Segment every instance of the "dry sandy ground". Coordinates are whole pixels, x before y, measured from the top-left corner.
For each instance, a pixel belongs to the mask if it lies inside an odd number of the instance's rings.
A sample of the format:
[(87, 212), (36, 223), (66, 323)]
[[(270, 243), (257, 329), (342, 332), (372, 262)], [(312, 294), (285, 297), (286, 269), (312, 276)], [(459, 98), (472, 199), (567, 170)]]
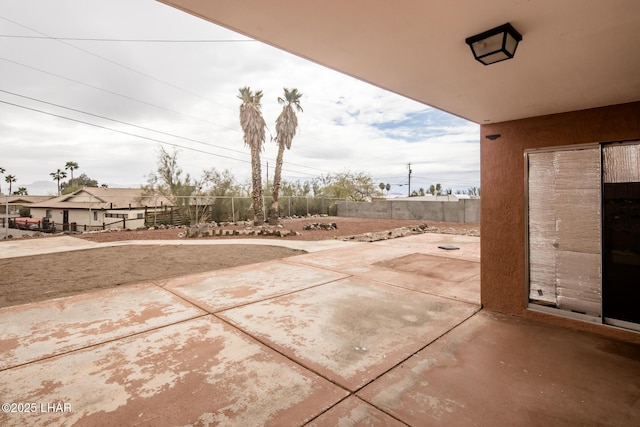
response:
[[(94, 290), (184, 275), (249, 264), (301, 254), (301, 251), (275, 246), (241, 245), (230, 244), (205, 246), (122, 246), (17, 258), (0, 259), (0, 307), (10, 306), (77, 294)], [(285, 238), (306, 241), (321, 240), (424, 224), (426, 221), (326, 217), (289, 220), (283, 223), (284, 228), (300, 232), (299, 236)], [(78, 237), (97, 242), (106, 242), (128, 240), (164, 240), (179, 239), (180, 229), (110, 232), (75, 235)], [(461, 234), (479, 234), (479, 224), (436, 223), (427, 221), (428, 231)], [(303, 226), (308, 223), (331, 223), (337, 223), (337, 230), (324, 230), (304, 231)], [(266, 239), (279, 239), (274, 237), (262, 237)]]

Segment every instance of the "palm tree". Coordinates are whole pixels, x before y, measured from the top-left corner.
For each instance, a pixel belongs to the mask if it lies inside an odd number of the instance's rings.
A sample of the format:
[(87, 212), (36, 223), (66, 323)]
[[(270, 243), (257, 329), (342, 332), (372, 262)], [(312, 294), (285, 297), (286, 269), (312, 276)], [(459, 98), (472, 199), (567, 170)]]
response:
[(67, 175), (65, 171), (59, 169), (55, 172), (50, 173), (50, 176), (54, 179), (52, 180), (57, 181), (58, 196), (59, 194), (60, 196), (60, 180), (64, 179)]
[(269, 222), (272, 226), (277, 224), (279, 215), (278, 199), (281, 182), (281, 174), (282, 170), (284, 149), (290, 149), (292, 141), (296, 133), (298, 126), (298, 121), (293, 107), (301, 113), (303, 110), (300, 104), (300, 99), (302, 95), (296, 88), (290, 89), (284, 88), (284, 98), (278, 97), (278, 103), (283, 105), (283, 109), (276, 121), (276, 136), (275, 140), (278, 145), (278, 151), (275, 170), (272, 197), (272, 203), (269, 215)]
[(68, 161), (65, 166), (66, 171), (67, 170), (70, 170), (71, 176), (70, 180), (73, 181), (74, 177), (73, 175), (73, 171), (79, 168), (78, 164), (77, 162), (69, 161)]
[(28, 195), (28, 191), (26, 187), (19, 187), (19, 189), (14, 193), (17, 195)]
[[(4, 174), (5, 173), (5, 169), (1, 167), (0, 168), (0, 174)], [(2, 193), (1, 191), (1, 187), (0, 190), (0, 194)]]
[(5, 177), (5, 181), (9, 184), (9, 193), (7, 194), (11, 195), (12, 189), (12, 183), (15, 182), (16, 182), (16, 177), (12, 175), (8, 175)]
[(264, 221), (262, 190), (260, 155), (265, 138), (265, 132), (266, 124), (262, 115), (261, 106), (262, 91), (258, 91), (252, 92), (250, 87), (244, 87), (239, 90), (238, 98), (242, 100), (240, 107), (240, 122), (244, 135), (244, 143), (250, 147), (252, 172), (252, 193), (254, 212), (254, 221), (255, 225), (262, 225)]

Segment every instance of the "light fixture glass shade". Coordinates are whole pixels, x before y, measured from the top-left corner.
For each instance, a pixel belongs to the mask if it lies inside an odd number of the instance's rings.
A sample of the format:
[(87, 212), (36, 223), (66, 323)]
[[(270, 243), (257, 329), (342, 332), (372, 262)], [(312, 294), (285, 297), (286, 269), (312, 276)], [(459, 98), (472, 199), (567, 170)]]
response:
[(508, 59), (513, 58), (518, 44), (523, 37), (508, 23), (468, 38), (464, 41), (470, 46), (476, 60), (486, 65), (492, 64), (498, 62)]

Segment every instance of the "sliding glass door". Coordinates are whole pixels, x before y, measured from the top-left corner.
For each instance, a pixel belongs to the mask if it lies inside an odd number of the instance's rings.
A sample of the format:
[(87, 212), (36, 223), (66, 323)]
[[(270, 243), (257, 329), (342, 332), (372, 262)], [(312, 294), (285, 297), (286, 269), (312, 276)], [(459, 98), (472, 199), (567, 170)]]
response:
[(601, 317), (601, 219), (600, 215), (601, 199), (600, 149), (598, 145), (584, 148), (562, 149), (527, 153), (528, 177), (528, 250), (529, 304), (550, 307), (567, 312), (597, 317)]
[(603, 151), (603, 309), (606, 322), (635, 329), (640, 328), (640, 142), (605, 145)]
[(525, 153), (527, 172), (527, 246), (528, 307), (633, 329), (640, 330), (640, 141), (532, 151)]

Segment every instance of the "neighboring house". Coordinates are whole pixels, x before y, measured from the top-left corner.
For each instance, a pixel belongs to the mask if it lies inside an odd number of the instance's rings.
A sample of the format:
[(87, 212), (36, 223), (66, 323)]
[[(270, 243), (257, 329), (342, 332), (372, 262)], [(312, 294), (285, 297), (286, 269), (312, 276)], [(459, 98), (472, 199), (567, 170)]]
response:
[[(640, 81), (640, 60), (637, 43), (640, 38), (640, 1), (591, 1), (575, 0), (529, 2), (496, 0), (431, 1), (299, 2), (160, 0), (165, 3), (268, 44), (479, 124), (481, 189), (481, 300), (483, 308), (617, 337), (638, 337), (624, 329), (640, 331), (640, 285)], [(496, 43), (497, 35), (481, 42), (472, 38), (509, 21), (523, 36), (513, 59), (486, 66), (475, 60), (470, 45), (492, 60), (507, 59), (507, 52), (491, 53), (493, 47), (515, 48), (515, 43)], [(433, 153), (414, 150), (412, 159), (430, 159)]]
[(35, 203), (43, 202), (52, 198), (52, 196), (38, 196), (18, 195), (13, 196), (8, 196), (8, 199), (2, 199), (2, 203), (0, 205), (0, 225), (3, 227), (8, 218), (11, 219), (22, 216), (21, 211), (24, 208), (30, 208), (31, 205)]
[(86, 231), (104, 229), (136, 229), (144, 226), (147, 215), (151, 212), (158, 212), (163, 211), (171, 207), (170, 201), (165, 196), (144, 196), (144, 189), (89, 187), (85, 187), (72, 193), (52, 198), (48, 200), (30, 205), (31, 217), (36, 218), (47, 218), (54, 223), (57, 230)]

